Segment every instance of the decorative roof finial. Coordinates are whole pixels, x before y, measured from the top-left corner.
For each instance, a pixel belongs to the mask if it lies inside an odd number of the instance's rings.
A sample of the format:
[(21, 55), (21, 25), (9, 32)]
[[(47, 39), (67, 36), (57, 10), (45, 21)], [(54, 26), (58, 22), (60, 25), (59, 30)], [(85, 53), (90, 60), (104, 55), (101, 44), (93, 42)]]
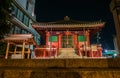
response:
[(70, 17), (66, 16), (64, 18), (65, 21), (69, 21), (70, 19)]

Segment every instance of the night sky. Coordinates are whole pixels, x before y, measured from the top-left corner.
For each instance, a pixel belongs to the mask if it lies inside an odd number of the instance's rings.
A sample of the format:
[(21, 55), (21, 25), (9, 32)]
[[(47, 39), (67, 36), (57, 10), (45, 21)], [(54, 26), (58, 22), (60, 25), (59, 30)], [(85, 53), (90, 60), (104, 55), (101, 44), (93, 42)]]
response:
[[(64, 16), (69, 16), (70, 18), (70, 19), (82, 21), (97, 21), (102, 20), (100, 21), (106, 22), (106, 24), (104, 28), (100, 31), (100, 35), (101, 39), (100, 38), (100, 43), (102, 43), (102, 47), (105, 49), (114, 49), (113, 40), (113, 35), (115, 35), (115, 30), (113, 17), (111, 12), (110, 11), (109, 5), (111, 1), (112, 0), (36, 0), (35, 12), (36, 16), (37, 22), (52, 22), (60, 20), (63, 20)], [(91, 43), (96, 43), (97, 39), (96, 41), (96, 37), (95, 35), (92, 39)]]

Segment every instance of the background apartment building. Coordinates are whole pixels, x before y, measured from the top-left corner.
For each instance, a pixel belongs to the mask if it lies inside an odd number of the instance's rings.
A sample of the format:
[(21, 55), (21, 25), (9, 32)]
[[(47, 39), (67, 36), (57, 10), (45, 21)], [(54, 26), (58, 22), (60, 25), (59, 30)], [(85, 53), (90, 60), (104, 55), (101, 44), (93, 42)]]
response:
[(33, 34), (34, 38), (38, 45), (40, 44), (40, 35), (32, 28), (31, 23), (32, 23), (36, 21), (36, 17), (34, 13), (35, 4), (35, 0), (12, 0), (12, 6), (13, 4), (12, 13), (13, 18), (12, 21), (13, 25), (12, 29), (10, 33), (13, 34)]

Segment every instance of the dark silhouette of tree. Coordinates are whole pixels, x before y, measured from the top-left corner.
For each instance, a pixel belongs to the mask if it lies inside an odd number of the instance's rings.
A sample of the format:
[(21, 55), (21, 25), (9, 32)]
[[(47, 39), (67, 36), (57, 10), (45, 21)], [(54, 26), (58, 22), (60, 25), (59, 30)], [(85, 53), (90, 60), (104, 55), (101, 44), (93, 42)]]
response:
[(10, 24), (11, 17), (12, 19), (11, 13), (12, 9), (12, 5), (11, 4), (12, 0), (0, 0), (0, 55), (5, 53), (6, 48), (6, 44), (2, 39), (5, 37), (3, 36), (9, 33), (12, 26), (11, 22)]
[(11, 12), (12, 8), (11, 1), (13, 0), (0, 0), (0, 41), (4, 36), (4, 35), (10, 32), (10, 29), (12, 25), (11, 24), (9, 21), (11, 18)]

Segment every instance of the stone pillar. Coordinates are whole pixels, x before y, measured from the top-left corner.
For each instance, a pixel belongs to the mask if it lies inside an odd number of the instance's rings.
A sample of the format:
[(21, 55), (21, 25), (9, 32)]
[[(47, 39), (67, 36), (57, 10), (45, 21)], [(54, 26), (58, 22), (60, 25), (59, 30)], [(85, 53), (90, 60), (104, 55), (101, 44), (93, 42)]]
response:
[(117, 42), (118, 50), (120, 53), (120, 5), (119, 7), (120, 3), (119, 0), (112, 0), (111, 4), (110, 5), (110, 9), (113, 15), (115, 26), (116, 30), (116, 34)]

